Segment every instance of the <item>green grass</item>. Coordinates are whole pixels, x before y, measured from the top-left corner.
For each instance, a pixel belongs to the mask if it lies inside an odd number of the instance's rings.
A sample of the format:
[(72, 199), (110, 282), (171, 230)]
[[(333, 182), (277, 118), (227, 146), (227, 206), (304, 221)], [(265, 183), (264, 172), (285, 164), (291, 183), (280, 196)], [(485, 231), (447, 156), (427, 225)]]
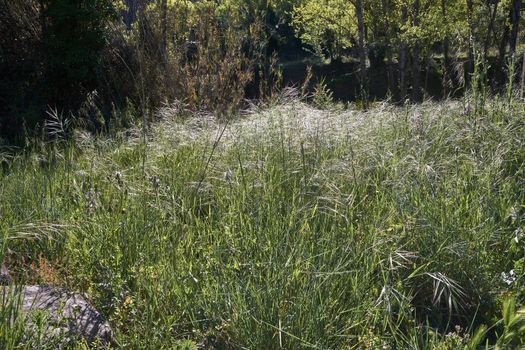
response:
[[(77, 133), (74, 141), (43, 145), (12, 158), (0, 172), (0, 233), (4, 258), (18, 283), (59, 283), (71, 289), (86, 292), (115, 329), (117, 346), (128, 348), (192, 348), (185, 338), (202, 347), (229, 349), (474, 349), (477, 342), (495, 344), (506, 329), (500, 321), (503, 296), (514, 295), (521, 302), (523, 243), (520, 231), (524, 216), (525, 109), (522, 103), (491, 99), (483, 106), (458, 101), (399, 108), (381, 103), (367, 112), (336, 109), (317, 110), (296, 100), (250, 112), (225, 125), (203, 115), (180, 121), (175, 110), (166, 108), (144, 142), (139, 127), (106, 140)], [(1, 317), (2, 338), (22, 347), (26, 339), (17, 327), (8, 328), (8, 317)], [(509, 287), (501, 278), (513, 268), (519, 277)], [(471, 338), (482, 323), (491, 328), (485, 333), (482, 328), (477, 339)], [(506, 344), (522, 341), (517, 335)]]

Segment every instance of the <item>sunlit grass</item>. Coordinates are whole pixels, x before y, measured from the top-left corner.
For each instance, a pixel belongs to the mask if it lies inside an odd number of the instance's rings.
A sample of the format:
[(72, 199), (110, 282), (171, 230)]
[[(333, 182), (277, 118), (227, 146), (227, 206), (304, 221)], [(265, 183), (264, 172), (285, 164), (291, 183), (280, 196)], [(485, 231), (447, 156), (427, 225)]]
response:
[(182, 120), (174, 107), (160, 111), (161, 119), (149, 130), (145, 144), (139, 127), (107, 140), (77, 133), (75, 141), (41, 146), (6, 163), (0, 174), (0, 227), (3, 259), (17, 278), (32, 280), (24, 271), (31, 262), (46, 260), (60, 273), (63, 286), (86, 292), (115, 328), (117, 346), (132, 348), (171, 348), (187, 338), (204, 347), (265, 349), (420, 348), (467, 348), (469, 341), (464, 334), (473, 334), (480, 324), (491, 325), (500, 318), (500, 294), (513, 292), (500, 278), (519, 257), (511, 252), (511, 244), (523, 218), (524, 106), (494, 99), (481, 108), (457, 101), (402, 107), (380, 104), (366, 112), (344, 109), (317, 110), (293, 99), (282, 104), (253, 110), (227, 124), (202, 115)]

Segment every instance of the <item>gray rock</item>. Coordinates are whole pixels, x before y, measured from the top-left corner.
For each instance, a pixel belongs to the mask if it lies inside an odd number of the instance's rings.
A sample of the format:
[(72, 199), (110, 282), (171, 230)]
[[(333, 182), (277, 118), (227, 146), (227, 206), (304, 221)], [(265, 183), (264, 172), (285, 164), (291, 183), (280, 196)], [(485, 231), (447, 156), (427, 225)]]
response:
[[(21, 312), (26, 318), (26, 325), (29, 329), (34, 328), (43, 323), (45, 329), (39, 331), (48, 337), (57, 340), (64, 341), (82, 338), (89, 344), (94, 342), (98, 342), (102, 345), (110, 345), (112, 338), (112, 332), (110, 327), (104, 318), (82, 295), (70, 292), (64, 289), (47, 286), (26, 286), (19, 288), (13, 287), (20, 291)], [(10, 294), (9, 288), (4, 286), (4, 303)]]

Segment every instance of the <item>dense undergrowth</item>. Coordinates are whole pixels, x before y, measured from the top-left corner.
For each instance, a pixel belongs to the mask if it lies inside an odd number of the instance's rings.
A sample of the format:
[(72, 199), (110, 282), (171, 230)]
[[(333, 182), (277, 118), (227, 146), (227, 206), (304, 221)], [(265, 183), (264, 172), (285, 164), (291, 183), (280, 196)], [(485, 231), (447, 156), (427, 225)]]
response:
[[(12, 283), (47, 283), (85, 292), (110, 321), (116, 334), (115, 346), (129, 348), (164, 348), (183, 347), (271, 349), (461, 349), (490, 348), (513, 349), (524, 345), (522, 314), (513, 312), (524, 300), (524, 195), (525, 130), (524, 103), (497, 98), (480, 103), (468, 99), (403, 107), (380, 103), (366, 112), (333, 107), (318, 110), (295, 99), (249, 111), (234, 121), (221, 121), (201, 115), (181, 119), (179, 109), (166, 107), (159, 112), (160, 121), (145, 132), (140, 126), (107, 139), (77, 132), (74, 138), (39, 145), (22, 155), (2, 154), (6, 159), (0, 173), (0, 228), (3, 260), (10, 270)], [(37, 341), (3, 309), (0, 327), (1, 342), (8, 347), (32, 348)]]

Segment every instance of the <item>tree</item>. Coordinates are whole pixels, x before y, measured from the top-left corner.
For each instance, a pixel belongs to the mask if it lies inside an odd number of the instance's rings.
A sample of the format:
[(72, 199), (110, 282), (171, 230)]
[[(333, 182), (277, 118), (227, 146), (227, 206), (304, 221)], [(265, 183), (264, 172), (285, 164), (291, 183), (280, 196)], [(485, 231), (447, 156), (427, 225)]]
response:
[[(449, 35), (447, 30), (444, 36), (442, 46), (443, 44), (443, 87), (444, 93), (446, 96), (448, 84), (451, 84), (450, 63), (450, 50)], [(447, 0), (441, 0), (441, 13), (443, 17), (443, 21), (446, 26), (448, 23)]]
[[(407, 85), (406, 78), (407, 52), (407, 43), (405, 39), (401, 38), (399, 46), (399, 56), (398, 60), (399, 66), (399, 74), (400, 96), (402, 101), (407, 98)], [(408, 9), (405, 3), (401, 7), (401, 26), (402, 30), (401, 34), (405, 33), (406, 29), (405, 29), (408, 22)]]
[(494, 32), (494, 26), (498, 9), (499, 1), (500, 0), (496, 0), (494, 1), (487, 1), (486, 5), (487, 5), (490, 14), (490, 18), (487, 31), (485, 38), (483, 49), (484, 57), (486, 61), (487, 59), (488, 51), (492, 36)]
[[(420, 69), (420, 39), (416, 36), (412, 49), (412, 100), (420, 103), (421, 97)], [(417, 28), (420, 26), (420, 0), (414, 0), (412, 7), (412, 25)]]
[(46, 60), (46, 81), (48, 96), (48, 103), (65, 107), (73, 107), (81, 102), (83, 92), (88, 92), (96, 86), (96, 71), (101, 51), (107, 43), (106, 24), (115, 14), (110, 0), (43, 0), (42, 20), (46, 29), (43, 35), (44, 49)]
[(321, 54), (328, 51), (331, 57), (338, 57), (340, 50), (355, 47), (358, 53), (359, 69), (359, 79), (362, 97), (366, 104), (367, 66), (367, 56), (364, 9), (363, 0), (351, 0), (352, 7), (347, 6), (347, 1), (337, 0), (320, 1), (316, 0), (308, 0), (294, 10), (293, 22), (296, 26), (299, 37), (307, 44), (311, 45), (316, 53)]
[(12, 141), (23, 132), (22, 128), (24, 123), (31, 125), (35, 124), (40, 117), (37, 111), (43, 103), (40, 94), (35, 93), (40, 89), (43, 63), (42, 46), (42, 27), (39, 13), (41, 4), (37, 1), (21, 0), (0, 0), (0, 34), (0, 92), (0, 138), (6, 137)]
[(166, 61), (167, 57), (167, 29), (168, 25), (167, 12), (168, 5), (167, 7), (167, 0), (160, 0), (161, 2), (161, 35), (162, 39), (161, 46), (161, 52), (163, 61)]
[(467, 10), (467, 19), (469, 32), (468, 35), (468, 44), (467, 48), (468, 56), (467, 67), (466, 72), (467, 74), (465, 78), (466, 82), (468, 83), (470, 79), (470, 75), (473, 71), (474, 66), (474, 62), (473, 45), (475, 41), (474, 37), (474, 18), (473, 20), (474, 12), (474, 4), (473, 0), (466, 0)]
[(365, 102), (365, 107), (368, 107), (367, 99), (366, 94), (367, 75), (366, 70), (366, 59), (365, 34), (363, 14), (363, 9), (362, 0), (354, 0), (355, 11), (357, 19), (358, 27), (358, 42), (359, 62), (360, 80), (361, 90), (362, 96)]
[(391, 0), (381, 0), (382, 9), (381, 13), (383, 14), (384, 23), (383, 26), (385, 35), (384, 36), (385, 54), (386, 52), (387, 65), (388, 91), (395, 97), (393, 98), (399, 99), (399, 95), (397, 89), (395, 88), (395, 84), (393, 56), (393, 51), (392, 44), (395, 39), (393, 20), (392, 20), (394, 8), (391, 4)]
[(511, 7), (511, 18), (512, 28), (510, 38), (510, 56), (514, 58), (514, 54), (515, 54), (518, 35), (521, 10), (522, 6), (522, 0), (513, 0)]
[(357, 41), (357, 20), (354, 6), (348, 6), (348, 2), (344, 0), (328, 0), (324, 1), (314, 0), (305, 0), (292, 10), (292, 24), (295, 28), (296, 34), (309, 49), (314, 53), (320, 56), (328, 56), (331, 58), (338, 58), (341, 54), (343, 50), (353, 47)]

